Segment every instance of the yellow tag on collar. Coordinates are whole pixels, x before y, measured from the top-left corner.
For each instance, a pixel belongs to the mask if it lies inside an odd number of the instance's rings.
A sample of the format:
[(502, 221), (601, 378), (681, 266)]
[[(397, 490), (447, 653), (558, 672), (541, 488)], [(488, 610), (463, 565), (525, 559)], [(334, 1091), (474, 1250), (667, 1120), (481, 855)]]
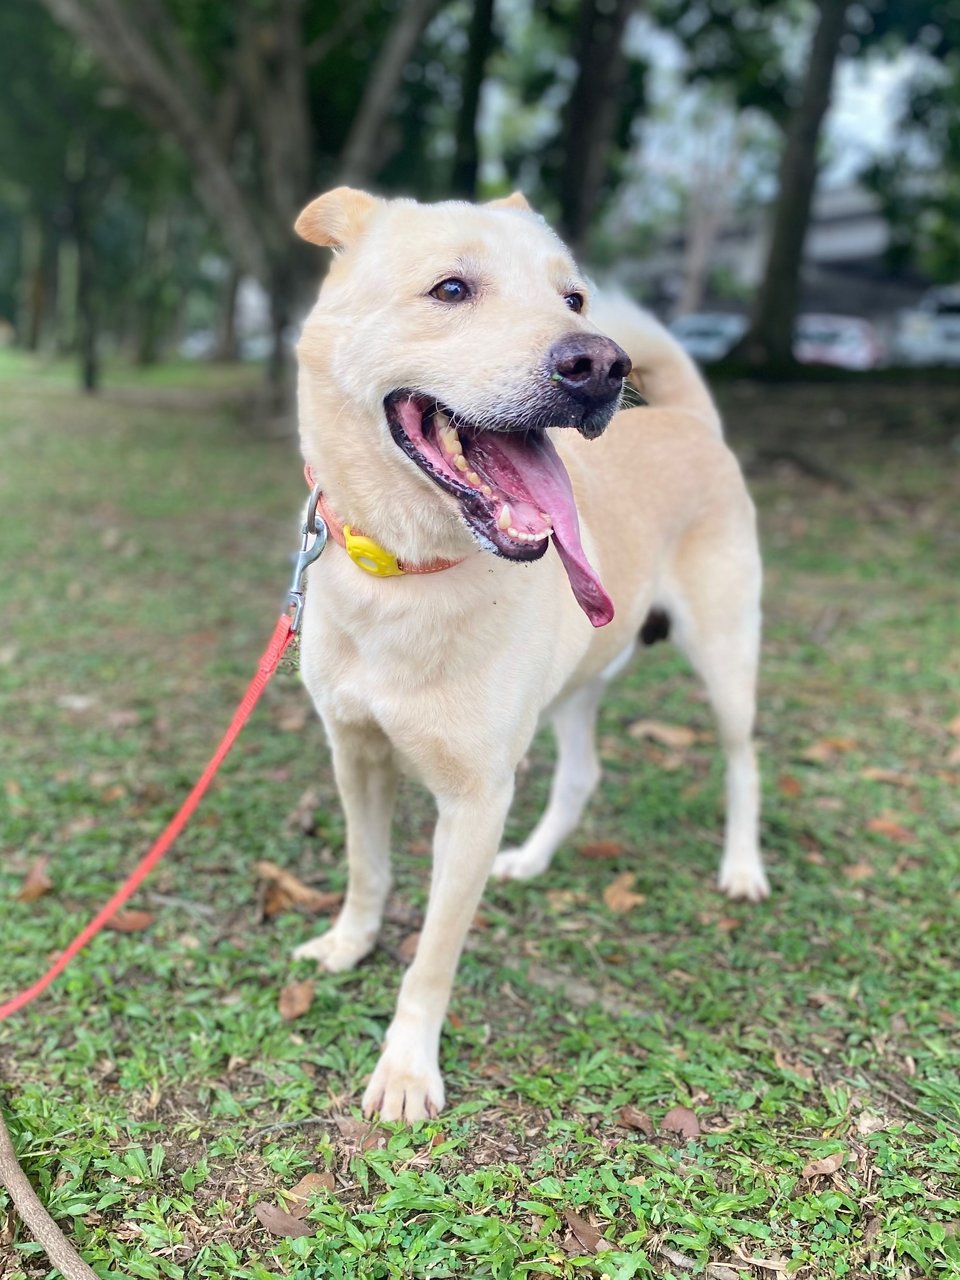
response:
[(353, 534), (349, 525), (343, 525), (344, 549), (356, 565), (372, 575), (382, 577), (403, 576), (405, 571), (400, 568), (397, 558), (382, 547), (369, 537)]

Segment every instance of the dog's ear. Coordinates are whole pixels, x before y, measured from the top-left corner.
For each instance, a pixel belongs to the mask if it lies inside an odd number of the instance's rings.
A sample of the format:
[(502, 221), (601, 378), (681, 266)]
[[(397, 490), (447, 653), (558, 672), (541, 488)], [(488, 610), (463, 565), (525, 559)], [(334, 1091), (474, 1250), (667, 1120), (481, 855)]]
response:
[(339, 187), (318, 197), (305, 207), (298, 217), (294, 228), (297, 234), (305, 240), (316, 245), (337, 248), (346, 247), (359, 236), (378, 202), (376, 198), (362, 191), (346, 187)]
[(488, 202), (488, 207), (495, 209), (514, 209), (529, 212), (533, 211), (525, 196), (519, 191), (515, 191), (509, 196), (492, 200)]

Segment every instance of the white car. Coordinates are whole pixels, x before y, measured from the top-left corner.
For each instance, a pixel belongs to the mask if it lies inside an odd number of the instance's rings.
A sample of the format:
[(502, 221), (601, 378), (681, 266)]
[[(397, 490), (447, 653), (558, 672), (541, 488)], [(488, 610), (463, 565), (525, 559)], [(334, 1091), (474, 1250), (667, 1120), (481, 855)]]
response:
[(925, 294), (916, 308), (900, 312), (897, 318), (892, 345), (892, 355), (895, 363), (910, 365), (960, 365), (960, 285), (933, 289)]
[(697, 312), (678, 316), (669, 326), (672, 333), (691, 356), (702, 364), (718, 361), (728, 355), (747, 331), (747, 317), (738, 314)]
[(880, 363), (881, 349), (873, 325), (858, 317), (822, 314), (808, 314), (797, 317), (794, 335), (794, 356), (799, 363), (825, 365), (851, 370), (871, 370)]

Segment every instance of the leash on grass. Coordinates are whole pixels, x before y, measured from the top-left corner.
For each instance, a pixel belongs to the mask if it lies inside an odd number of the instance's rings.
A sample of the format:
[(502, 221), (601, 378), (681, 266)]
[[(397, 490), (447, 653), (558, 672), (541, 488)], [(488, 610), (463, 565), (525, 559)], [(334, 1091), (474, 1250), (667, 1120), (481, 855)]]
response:
[[(59, 976), (79, 951), (103, 928), (163, 858), (192, 815), (240, 733), (295, 635), (300, 631), (305, 597), (305, 571), (322, 553), (327, 539), (327, 525), (318, 513), (319, 489), (316, 485), (307, 504), (300, 549), (295, 558), (294, 570), (284, 609), (277, 622), (252, 679), (224, 735), (199, 778), (173, 818), (117, 891), (34, 984), (0, 1005), (0, 1023), (34, 1000)], [(84, 1262), (41, 1203), (18, 1161), (9, 1132), (0, 1112), (0, 1179), (22, 1220), (45, 1251), (50, 1261), (68, 1280), (98, 1280), (92, 1269)]]

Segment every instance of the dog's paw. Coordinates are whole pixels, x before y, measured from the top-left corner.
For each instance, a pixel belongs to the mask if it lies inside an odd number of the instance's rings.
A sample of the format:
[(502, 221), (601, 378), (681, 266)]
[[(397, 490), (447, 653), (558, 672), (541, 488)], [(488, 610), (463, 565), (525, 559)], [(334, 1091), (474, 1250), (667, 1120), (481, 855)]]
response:
[(373, 950), (376, 942), (376, 935), (349, 933), (335, 925), (328, 932), (296, 947), (292, 953), (294, 959), (312, 959), (318, 962), (321, 967), (330, 972), (340, 972), (351, 969)]
[(719, 872), (718, 883), (720, 890), (733, 900), (746, 900), (759, 903), (770, 895), (770, 888), (763, 868), (759, 861), (753, 860), (746, 862), (728, 861), (724, 859)]
[(495, 859), (491, 872), (493, 878), (499, 880), (523, 880), (533, 878), (544, 872), (549, 864), (536, 855), (531, 856), (525, 848), (503, 850)]
[(405, 1121), (409, 1123), (436, 1116), (445, 1104), (445, 1093), (442, 1079), (436, 1064), (399, 1055), (385, 1048), (363, 1096), (362, 1105), (364, 1114), (369, 1117), (376, 1113), (385, 1121)]

